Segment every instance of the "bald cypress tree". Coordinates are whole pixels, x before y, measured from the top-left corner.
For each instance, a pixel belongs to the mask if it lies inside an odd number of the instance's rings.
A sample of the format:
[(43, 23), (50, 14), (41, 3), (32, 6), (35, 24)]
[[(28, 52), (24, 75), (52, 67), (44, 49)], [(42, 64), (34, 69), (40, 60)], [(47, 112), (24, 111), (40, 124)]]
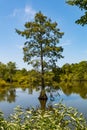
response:
[(35, 16), (33, 21), (27, 22), (26, 22), (24, 26), (26, 28), (22, 31), (21, 31), (17, 29), (16, 30), (17, 33), (22, 36), (25, 36), (26, 40), (26, 43), (25, 41), (23, 50), (24, 54), (24, 62), (28, 62), (26, 63), (33, 65), (33, 67), (34, 67), (38, 66), (41, 72), (41, 85), (42, 89), (41, 94), (39, 98), (42, 99), (47, 99), (47, 97), (44, 91), (45, 89), (45, 85), (44, 76), (45, 70), (54, 66), (56, 66), (57, 60), (64, 57), (60, 54), (63, 52), (63, 48), (58, 46), (59, 40), (63, 35), (65, 33), (59, 31), (61, 30), (56, 26), (58, 26), (56, 22), (52, 22), (52, 20), (43, 15), (41, 12), (37, 12)]

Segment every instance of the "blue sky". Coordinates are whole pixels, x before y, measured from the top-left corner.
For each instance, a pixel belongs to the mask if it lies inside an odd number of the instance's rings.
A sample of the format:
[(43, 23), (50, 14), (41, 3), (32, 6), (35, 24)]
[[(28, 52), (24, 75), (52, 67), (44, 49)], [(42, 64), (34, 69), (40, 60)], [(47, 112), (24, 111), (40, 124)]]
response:
[(75, 20), (79, 18), (79, 17), (84, 13), (77, 8), (78, 7), (73, 7), (66, 4), (65, 1), (66, 0), (0, 0), (0, 61), (3, 63), (7, 63), (10, 61), (16, 62), (18, 68), (22, 68), (25, 67), (25, 68), (30, 69), (28, 65), (27, 67), (27, 64), (23, 62), (23, 54), (22, 49), (25, 39), (20, 36), (16, 33), (15, 32), (15, 28), (22, 30), (24, 27), (25, 22), (29, 21), (34, 18), (35, 13), (39, 12), (40, 11), (49, 18), (53, 19), (51, 20), (57, 22), (61, 32), (64, 32), (64, 35), (60, 41), (59, 45), (63, 47), (64, 49), (63, 53), (61, 54), (65, 57), (57, 62), (60, 67), (66, 63), (77, 63), (84, 60), (87, 60), (87, 27), (86, 25), (83, 27), (79, 25), (75, 24)]

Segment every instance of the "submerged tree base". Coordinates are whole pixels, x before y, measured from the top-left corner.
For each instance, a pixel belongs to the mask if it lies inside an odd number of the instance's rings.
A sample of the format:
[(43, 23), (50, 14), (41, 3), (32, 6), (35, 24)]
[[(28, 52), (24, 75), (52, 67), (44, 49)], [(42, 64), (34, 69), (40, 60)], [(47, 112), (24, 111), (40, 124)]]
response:
[(46, 108), (46, 104), (47, 100), (39, 100), (40, 104), (40, 108), (41, 110), (45, 110)]
[(40, 95), (38, 98), (40, 100), (47, 100), (48, 98), (46, 94), (45, 90), (41, 90)]

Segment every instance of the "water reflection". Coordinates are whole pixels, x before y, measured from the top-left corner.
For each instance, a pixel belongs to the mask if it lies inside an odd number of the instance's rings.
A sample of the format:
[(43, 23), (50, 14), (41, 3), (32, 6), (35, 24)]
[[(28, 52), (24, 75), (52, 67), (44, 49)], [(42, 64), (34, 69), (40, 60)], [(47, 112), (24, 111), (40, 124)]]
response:
[[(59, 92), (57, 91), (61, 89), (64, 94), (68, 96), (70, 96), (72, 94), (77, 94), (81, 96), (81, 98), (86, 99), (87, 99), (87, 82), (61, 82), (61, 84), (60, 82), (56, 88), (50, 87), (46, 87), (46, 91), (49, 95), (49, 97), (51, 101), (56, 99), (54, 97), (60, 96), (60, 94), (58, 93)], [(17, 88), (15, 88), (11, 86), (12, 87), (0, 87), (0, 102), (2, 101), (6, 101), (10, 103), (15, 102), (16, 100), (16, 98), (17, 94), (16, 96), (17, 91), (16, 93)], [(30, 88), (21, 88), (23, 92), (26, 92), (27, 89), (28, 93), (29, 94), (33, 95), (33, 92), (34, 88), (32, 87), (28, 87)], [(36, 87), (35, 90), (35, 91), (40, 92), (40, 87)]]
[(60, 85), (60, 87), (64, 94), (66, 94), (68, 96), (74, 93), (79, 95), (82, 97), (80, 98), (87, 99), (87, 82), (61, 82)]
[[(58, 92), (59, 89), (61, 89), (63, 93), (67, 95), (68, 96), (70, 96), (72, 94), (77, 94), (81, 96), (81, 98), (86, 99), (87, 99), (87, 82), (61, 82), (61, 84), (60, 82), (56, 88), (48, 87), (46, 88), (46, 92), (50, 94), (49, 95), (50, 100), (55, 100), (54, 96), (55, 97), (56, 96), (60, 96), (60, 94)], [(6, 101), (10, 103), (15, 102), (16, 98), (16, 92), (17, 94), (16, 89), (18, 88), (10, 87), (0, 87), (0, 101)], [(32, 87), (28, 87), (30, 88), (21, 88), (25, 93), (26, 89), (28, 90), (28, 94), (31, 94), (32, 96), (34, 88)], [(40, 87), (36, 87), (35, 91), (38, 91), (36, 92), (40, 91)]]
[(16, 95), (16, 91), (15, 88), (10, 88), (10, 89), (6, 87), (4, 88), (0, 87), (0, 101), (6, 101), (10, 103), (15, 102)]
[[(8, 87), (7, 86), (5, 87), (0, 87), (0, 102), (4, 101), (3, 102), (5, 101), (11, 103), (16, 101), (17, 93), (19, 93), (15, 90), (19, 89), (12, 86)], [(22, 93), (26, 92), (27, 89), (29, 95), (32, 95), (33, 93), (34, 88), (32, 87), (28, 87), (30, 88), (19, 88), (24, 92)], [(39, 87), (35, 89), (35, 91), (39, 91), (41, 89)]]
[(52, 109), (52, 105), (59, 102), (62, 98), (64, 101), (64, 102), (70, 106), (76, 107), (77, 108), (86, 115), (87, 111), (86, 109), (87, 107), (87, 82), (60, 82), (62, 83), (58, 83), (58, 84), (55, 88), (51, 87), (46, 87), (46, 91), (48, 98), (48, 100), (46, 101), (40, 100), (39, 102), (38, 98), (40, 93), (40, 87), (38, 87), (34, 88), (33, 86), (26, 88), (16, 88), (11, 86), (9, 87), (0, 87), (0, 110), (2, 110), (5, 114), (5, 116), (7, 116), (11, 113), (13, 112), (13, 108), (17, 106), (18, 105), (22, 106), (24, 108), (34, 107), (34, 108), (38, 107), (45, 110), (47, 106), (51, 107)]
[(46, 108), (46, 106), (47, 100), (39, 100), (40, 104), (40, 108), (41, 110), (45, 110)]

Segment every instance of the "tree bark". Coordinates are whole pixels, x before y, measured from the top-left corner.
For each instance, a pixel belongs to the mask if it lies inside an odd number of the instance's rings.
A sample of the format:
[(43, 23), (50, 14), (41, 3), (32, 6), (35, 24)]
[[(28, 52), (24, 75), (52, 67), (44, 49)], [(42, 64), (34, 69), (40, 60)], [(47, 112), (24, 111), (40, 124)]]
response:
[(42, 43), (41, 45), (41, 79), (42, 89), (46, 88), (45, 87), (44, 78), (44, 71), (43, 58), (43, 54)]
[(45, 91), (45, 87), (44, 74), (44, 70), (43, 59), (43, 55), (42, 42), (41, 45), (41, 90), (39, 98), (39, 100), (47, 100), (48, 99)]
[(40, 93), (39, 100), (47, 100), (48, 98), (46, 94), (45, 89), (44, 90), (42, 89)]
[(46, 104), (47, 100), (39, 100), (40, 104), (40, 106), (41, 110), (45, 110), (46, 108)]

